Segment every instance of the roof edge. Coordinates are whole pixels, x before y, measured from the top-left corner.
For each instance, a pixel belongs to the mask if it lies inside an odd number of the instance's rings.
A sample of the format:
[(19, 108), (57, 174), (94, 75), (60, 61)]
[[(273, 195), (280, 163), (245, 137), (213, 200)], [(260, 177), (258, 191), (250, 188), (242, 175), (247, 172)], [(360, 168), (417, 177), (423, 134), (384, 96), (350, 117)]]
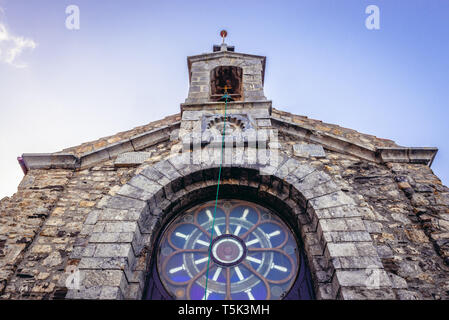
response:
[(26, 153), (22, 155), (23, 163), (25, 167), (24, 173), (34, 169), (68, 169), (75, 170), (81, 168), (86, 168), (105, 160), (109, 160), (121, 153), (128, 152), (138, 151), (156, 144), (170, 139), (170, 132), (180, 127), (180, 120), (171, 125), (158, 128), (132, 137), (93, 151), (84, 154), (78, 157), (70, 153)]
[[(279, 130), (314, 143), (318, 143), (330, 150), (354, 156), (366, 160), (381, 163), (393, 162), (400, 163), (424, 164), (430, 167), (438, 151), (437, 147), (380, 147), (370, 148), (337, 136), (323, 132), (318, 132), (305, 126), (278, 118), (273, 116), (270, 118), (282, 126), (285, 126)], [(294, 131), (288, 129), (294, 126)]]
[[(314, 143), (318, 143), (330, 150), (354, 156), (358, 158), (379, 163), (402, 163), (423, 164), (430, 167), (432, 164), (438, 151), (437, 147), (383, 147), (369, 148), (346, 139), (322, 132), (318, 133), (314, 130), (289, 121), (284, 120), (271, 116), (271, 119), (280, 126), (280, 130), (284, 132)], [(180, 127), (180, 120), (171, 125), (158, 128), (132, 137), (93, 151), (84, 154), (79, 157), (70, 153), (24, 153), (19, 162), (25, 174), (30, 170), (37, 169), (65, 169), (74, 170), (89, 167), (105, 160), (109, 160), (115, 157), (120, 153), (138, 151), (164, 141), (169, 140), (171, 131)], [(288, 130), (293, 127), (295, 130)]]

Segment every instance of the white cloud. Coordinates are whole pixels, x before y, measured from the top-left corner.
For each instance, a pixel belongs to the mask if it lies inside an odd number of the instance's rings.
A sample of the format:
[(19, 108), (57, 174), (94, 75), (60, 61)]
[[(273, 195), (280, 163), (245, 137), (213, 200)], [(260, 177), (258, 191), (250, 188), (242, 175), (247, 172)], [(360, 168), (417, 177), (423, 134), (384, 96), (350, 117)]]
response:
[[(12, 35), (8, 30), (4, 24), (0, 23), (0, 62), (8, 64), (18, 68), (25, 68), (26, 64), (21, 63), (17, 62), (17, 59), (24, 50), (28, 49), (33, 50), (37, 46), (36, 42), (31, 39), (26, 38), (19, 36)], [(4, 10), (0, 8), (0, 13)]]

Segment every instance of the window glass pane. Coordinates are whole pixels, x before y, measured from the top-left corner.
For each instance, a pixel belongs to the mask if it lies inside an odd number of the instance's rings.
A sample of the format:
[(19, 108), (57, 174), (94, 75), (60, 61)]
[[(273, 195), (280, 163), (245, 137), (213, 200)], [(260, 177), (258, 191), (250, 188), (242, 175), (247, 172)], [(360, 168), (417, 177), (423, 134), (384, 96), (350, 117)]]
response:
[(206, 277), (210, 245), (211, 249), (207, 287), (207, 300), (242, 299), (280, 299), (286, 295), (295, 281), (298, 271), (299, 260), (297, 240), (292, 232), (282, 220), (267, 209), (253, 203), (237, 200), (222, 200), (218, 202), (213, 225), (214, 208), (215, 202), (213, 201), (194, 207), (176, 218), (165, 231), (160, 242), (157, 259), (157, 267), (161, 282), (169, 293), (177, 299), (205, 299)]

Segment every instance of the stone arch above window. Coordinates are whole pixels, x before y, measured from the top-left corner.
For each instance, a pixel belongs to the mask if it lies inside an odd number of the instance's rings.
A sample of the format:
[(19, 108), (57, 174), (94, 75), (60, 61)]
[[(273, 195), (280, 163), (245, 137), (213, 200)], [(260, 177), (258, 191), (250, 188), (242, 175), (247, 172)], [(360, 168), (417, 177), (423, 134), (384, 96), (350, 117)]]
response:
[[(267, 171), (262, 166), (255, 164), (243, 164), (232, 167), (223, 167), (220, 188), (223, 197), (230, 195), (244, 195), (244, 200), (256, 202), (283, 213), (283, 219), (296, 226), (301, 236), (313, 280), (316, 297), (320, 299), (340, 298), (345, 299), (363, 298), (365, 291), (374, 292), (385, 296), (393, 289), (361, 218), (367, 208), (358, 208), (353, 199), (341, 191), (327, 174), (300, 163), (295, 159), (284, 157), (276, 168), (270, 168), (271, 174), (260, 174)], [(176, 214), (202, 201), (209, 200), (215, 193), (219, 166), (212, 164), (198, 164), (186, 163), (186, 159), (180, 155), (144, 168), (118, 191), (117, 195), (104, 200), (101, 208), (93, 211), (85, 227), (92, 231), (78, 266), (81, 274), (81, 286), (78, 290), (70, 289), (67, 298), (142, 299), (147, 274), (151, 267), (152, 251), (162, 228)]]

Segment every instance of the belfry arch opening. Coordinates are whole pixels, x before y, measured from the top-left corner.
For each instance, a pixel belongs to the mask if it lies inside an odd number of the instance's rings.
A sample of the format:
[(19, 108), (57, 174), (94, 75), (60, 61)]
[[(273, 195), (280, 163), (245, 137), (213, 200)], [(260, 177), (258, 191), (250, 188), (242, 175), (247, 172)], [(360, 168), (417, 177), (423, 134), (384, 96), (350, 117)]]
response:
[(243, 73), (242, 68), (234, 66), (218, 66), (211, 71), (210, 81), (211, 87), (211, 101), (220, 101), (225, 93), (226, 93), (231, 97), (227, 100), (238, 101), (242, 100), (242, 75)]

